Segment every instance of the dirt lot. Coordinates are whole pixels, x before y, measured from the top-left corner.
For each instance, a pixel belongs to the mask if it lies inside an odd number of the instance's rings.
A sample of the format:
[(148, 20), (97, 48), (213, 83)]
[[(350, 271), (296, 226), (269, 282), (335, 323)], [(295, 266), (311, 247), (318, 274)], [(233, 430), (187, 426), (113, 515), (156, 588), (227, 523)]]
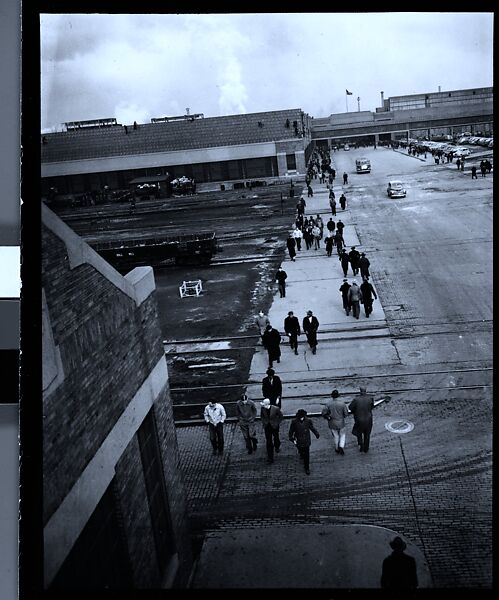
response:
[[(243, 384), (247, 381), (250, 363), (259, 338), (253, 319), (260, 309), (267, 311), (277, 285), (274, 281), (275, 272), (286, 252), (285, 240), (294, 220), (296, 205), (303, 186), (295, 185), (295, 199), (288, 197), (289, 185), (278, 185), (247, 190), (199, 194), (195, 196), (140, 202), (132, 215), (127, 205), (106, 205), (59, 211), (60, 216), (78, 233), (90, 242), (156, 233), (175, 234), (215, 231), (221, 250), (209, 266), (173, 266), (155, 270), (160, 323), (165, 347), (176, 420), (199, 418), (207, 401), (214, 396), (225, 404), (229, 414), (233, 414), (233, 405), (244, 389)], [(203, 295), (180, 299), (179, 287), (184, 280), (199, 280), (203, 283)], [(189, 340), (202, 340), (215, 337), (212, 343), (195, 346), (179, 343)]]

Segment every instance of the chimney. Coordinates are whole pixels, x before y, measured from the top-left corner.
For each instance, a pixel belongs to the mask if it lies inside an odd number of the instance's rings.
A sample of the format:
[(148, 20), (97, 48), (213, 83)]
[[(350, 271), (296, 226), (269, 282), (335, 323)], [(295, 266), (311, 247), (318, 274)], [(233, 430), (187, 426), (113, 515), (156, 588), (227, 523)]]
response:
[(381, 107), (385, 106), (384, 105), (384, 91), (382, 91), (380, 92), (381, 98)]
[(441, 87), (439, 84), (438, 89), (439, 94), (441, 91)]
[(190, 112), (190, 108), (186, 108), (186, 115), (189, 116)]

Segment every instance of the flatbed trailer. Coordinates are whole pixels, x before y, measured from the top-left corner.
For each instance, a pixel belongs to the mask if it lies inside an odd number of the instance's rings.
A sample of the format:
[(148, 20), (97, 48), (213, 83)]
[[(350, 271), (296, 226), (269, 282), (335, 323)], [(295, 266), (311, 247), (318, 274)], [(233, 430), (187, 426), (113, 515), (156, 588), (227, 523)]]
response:
[(120, 272), (126, 272), (138, 266), (164, 267), (173, 264), (179, 265), (184, 264), (198, 264), (205, 265), (209, 264), (213, 257), (219, 250), (215, 232), (172, 236), (161, 236), (147, 237), (101, 242), (90, 242), (91, 246), (108, 262)]

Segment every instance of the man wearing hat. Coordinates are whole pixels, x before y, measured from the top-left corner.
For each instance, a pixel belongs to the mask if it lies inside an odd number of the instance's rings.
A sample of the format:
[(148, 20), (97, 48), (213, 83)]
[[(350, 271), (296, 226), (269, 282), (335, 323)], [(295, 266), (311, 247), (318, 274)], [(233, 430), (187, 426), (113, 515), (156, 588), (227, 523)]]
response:
[(280, 362), (280, 357), (281, 353), (280, 346), (281, 337), (279, 332), (269, 324), (268, 324), (264, 333), (262, 337), (262, 341), (263, 345), (267, 350), (268, 354), (269, 368), (273, 368), (273, 361)]
[(331, 392), (332, 399), (328, 401), (322, 410), (322, 415), (327, 421), (335, 442), (335, 452), (343, 456), (346, 437), (346, 426), (345, 419), (349, 413), (346, 403), (339, 399), (339, 393), (336, 389)]
[(316, 354), (317, 340), (317, 332), (319, 325), (318, 319), (314, 316), (312, 311), (309, 310), (303, 320), (303, 329), (307, 337), (308, 342), (313, 354)]
[(296, 445), (300, 456), (303, 460), (306, 474), (310, 475), (309, 462), (309, 452), (311, 441), (310, 431), (313, 432), (317, 439), (321, 436), (315, 428), (311, 420), (307, 416), (307, 411), (303, 409), (299, 409), (296, 414), (296, 417), (291, 421), (289, 432), (289, 440)]
[(369, 259), (366, 257), (365, 253), (361, 253), (359, 261), (360, 274), (362, 278), (364, 278), (369, 279), (370, 275), (369, 269), (370, 263)]
[(342, 284), (339, 289), (342, 295), (343, 307), (345, 311), (347, 316), (349, 315), (350, 311), (350, 305), (349, 301), (348, 294), (350, 287), (351, 287), (346, 278), (344, 278)]
[(298, 337), (301, 333), (300, 325), (297, 317), (295, 317), (293, 312), (289, 311), (287, 316), (284, 321), (284, 331), (289, 337), (291, 349), (294, 350), (295, 355), (299, 354), (298, 353)]
[(274, 369), (270, 368), (266, 370), (267, 375), (262, 381), (262, 394), (264, 398), (268, 398), (271, 405), (275, 405), (281, 408), (282, 387), (282, 383), (280, 377), (276, 375)]
[(362, 293), (360, 289), (355, 280), (353, 280), (350, 288), (348, 291), (348, 301), (349, 305), (352, 309), (353, 317), (359, 320), (360, 310), (360, 303), (362, 300)]
[(265, 398), (261, 403), (261, 412), (260, 416), (266, 440), (267, 460), (268, 464), (273, 463), (274, 459), (274, 448), (276, 453), (279, 453), (281, 443), (279, 437), (279, 426), (283, 419), (283, 414), (278, 406), (272, 405), (269, 398)]
[(374, 398), (372, 395), (368, 395), (365, 387), (359, 387), (360, 395), (349, 404), (349, 408), (354, 417), (354, 426), (352, 432), (357, 438), (358, 444), (361, 452), (367, 453), (369, 449), (370, 436), (373, 424), (373, 417), (372, 413), (374, 405)]
[(414, 590), (418, 587), (418, 583), (416, 563), (414, 558), (404, 553), (407, 544), (397, 535), (390, 543), (393, 553), (385, 558), (382, 565), (381, 588), (399, 590)]
[(368, 319), (372, 312), (372, 308), (374, 299), (377, 299), (377, 295), (372, 285), (367, 278), (363, 278), (363, 282), (360, 286), (361, 293), (365, 311), (365, 315)]
[(349, 258), (353, 273), (354, 277), (355, 276), (357, 275), (359, 271), (359, 267), (360, 253), (357, 251), (355, 246), (352, 246), (350, 251), (348, 255), (349, 255)]
[(236, 405), (236, 414), (238, 418), (240, 427), (247, 447), (248, 454), (251, 454), (257, 450), (257, 442), (255, 421), (257, 414), (257, 409), (255, 403), (249, 399), (247, 395), (243, 394), (241, 398)]

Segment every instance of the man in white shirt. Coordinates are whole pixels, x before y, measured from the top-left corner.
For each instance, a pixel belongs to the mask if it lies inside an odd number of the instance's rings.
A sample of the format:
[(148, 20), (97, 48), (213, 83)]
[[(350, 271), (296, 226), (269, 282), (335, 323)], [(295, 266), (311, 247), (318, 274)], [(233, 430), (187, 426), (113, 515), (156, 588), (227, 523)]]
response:
[(210, 401), (208, 405), (205, 407), (204, 414), (204, 418), (208, 425), (209, 429), (209, 436), (213, 449), (213, 455), (219, 454), (222, 455), (224, 446), (223, 425), (226, 418), (226, 413), (224, 407), (220, 404), (214, 401)]

